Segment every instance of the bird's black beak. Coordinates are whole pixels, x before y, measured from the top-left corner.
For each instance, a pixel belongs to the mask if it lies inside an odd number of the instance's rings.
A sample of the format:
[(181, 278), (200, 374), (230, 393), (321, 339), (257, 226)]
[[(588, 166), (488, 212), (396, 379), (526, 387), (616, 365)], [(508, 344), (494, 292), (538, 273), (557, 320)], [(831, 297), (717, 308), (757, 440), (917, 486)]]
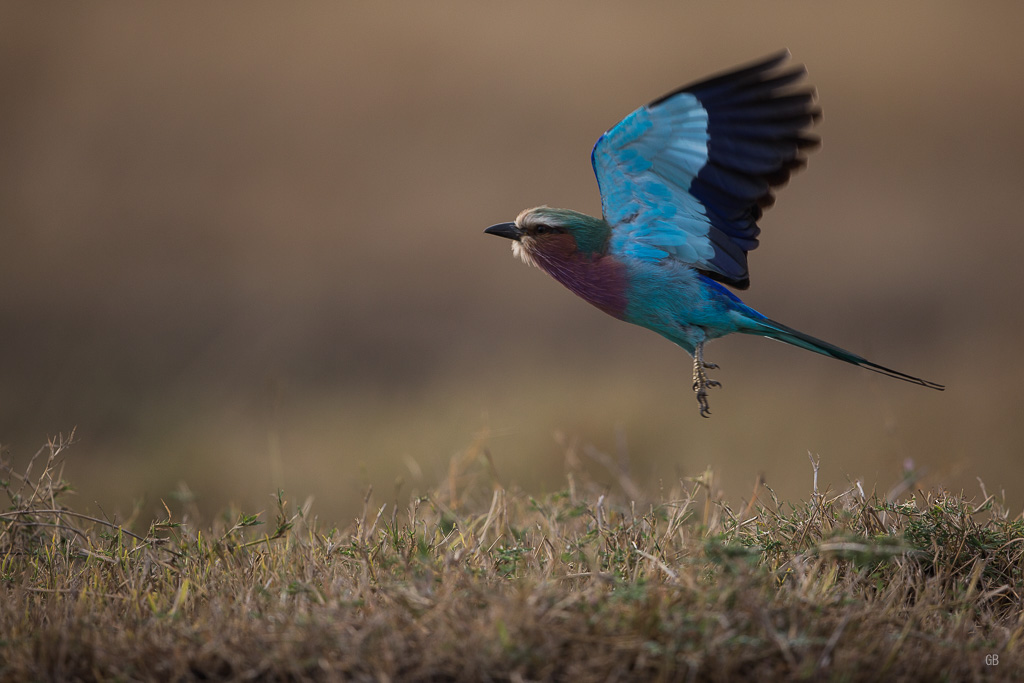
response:
[(484, 231), (485, 233), (499, 236), (518, 241), (524, 232), (513, 222), (507, 222), (494, 225), (489, 227)]

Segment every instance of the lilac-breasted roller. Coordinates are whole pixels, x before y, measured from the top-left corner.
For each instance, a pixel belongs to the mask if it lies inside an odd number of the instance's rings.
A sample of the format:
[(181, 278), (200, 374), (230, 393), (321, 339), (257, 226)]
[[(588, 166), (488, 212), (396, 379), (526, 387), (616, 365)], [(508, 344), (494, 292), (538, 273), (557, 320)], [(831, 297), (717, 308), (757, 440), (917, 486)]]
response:
[(601, 196), (603, 218), (596, 218), (571, 210), (543, 206), (522, 211), (514, 221), (490, 226), (484, 232), (511, 239), (514, 254), (527, 263), (539, 267), (579, 296), (614, 317), (650, 329), (671, 340), (693, 356), (693, 386), (702, 416), (710, 416), (707, 388), (718, 386), (705, 372), (718, 366), (704, 361), (703, 348), (707, 341), (736, 332), (765, 336), (921, 386), (941, 390), (945, 387), (883, 366), (773, 320), (746, 305), (724, 285), (743, 290), (749, 286), (747, 253), (758, 246), (758, 220), (774, 200), (772, 189), (785, 183), (794, 170), (806, 165), (805, 153), (820, 143), (806, 132), (820, 116), (813, 89), (793, 85), (806, 74), (804, 67), (781, 68), (790, 53), (784, 51), (759, 62), (679, 88), (633, 111), (598, 139), (591, 157)]

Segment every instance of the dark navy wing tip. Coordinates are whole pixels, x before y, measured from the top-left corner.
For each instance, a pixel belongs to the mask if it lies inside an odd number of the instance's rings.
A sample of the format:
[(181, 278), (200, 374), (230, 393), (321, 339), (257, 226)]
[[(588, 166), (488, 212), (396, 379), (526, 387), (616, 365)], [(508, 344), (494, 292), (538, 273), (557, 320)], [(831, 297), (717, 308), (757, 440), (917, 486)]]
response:
[(806, 135), (802, 134), (794, 140), (799, 150), (814, 150), (821, 146), (821, 138), (814, 135)]
[[(680, 87), (657, 98), (648, 103), (647, 107), (654, 107), (677, 94), (698, 88), (714, 87), (723, 83), (738, 80), (744, 80), (752, 76), (769, 71), (778, 66), (790, 58), (791, 54), (788, 48), (783, 48), (782, 50), (745, 65), (722, 71), (711, 76), (690, 83)], [(805, 73), (806, 69), (800, 64), (787, 73), (794, 71)]]
[[(802, 64), (794, 64), (780, 71), (774, 70), (792, 57), (788, 48), (748, 64), (718, 72), (708, 77), (684, 85), (648, 103), (648, 107), (654, 107), (676, 95), (685, 92), (693, 93), (723, 90), (730, 90), (734, 87), (756, 83), (772, 91), (778, 90), (807, 76), (807, 68)], [(816, 97), (816, 91), (811, 87), (793, 92), (807, 92)]]

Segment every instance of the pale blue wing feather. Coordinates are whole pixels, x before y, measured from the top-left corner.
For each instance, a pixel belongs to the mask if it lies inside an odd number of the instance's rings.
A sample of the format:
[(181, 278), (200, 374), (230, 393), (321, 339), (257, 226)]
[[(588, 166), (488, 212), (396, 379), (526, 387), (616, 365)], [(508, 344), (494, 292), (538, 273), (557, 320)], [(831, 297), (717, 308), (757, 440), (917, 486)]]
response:
[(684, 87), (632, 112), (598, 140), (591, 158), (600, 188), (604, 218), (613, 228), (610, 252), (648, 260), (673, 258), (690, 265), (723, 282), (743, 289), (749, 282), (746, 253), (757, 246), (757, 220), (774, 199), (771, 190), (786, 181), (793, 170), (805, 162), (801, 151), (817, 143), (803, 133), (819, 115), (811, 92), (786, 88), (803, 76), (803, 69), (780, 72), (776, 69), (788, 56), (788, 52), (737, 70)]

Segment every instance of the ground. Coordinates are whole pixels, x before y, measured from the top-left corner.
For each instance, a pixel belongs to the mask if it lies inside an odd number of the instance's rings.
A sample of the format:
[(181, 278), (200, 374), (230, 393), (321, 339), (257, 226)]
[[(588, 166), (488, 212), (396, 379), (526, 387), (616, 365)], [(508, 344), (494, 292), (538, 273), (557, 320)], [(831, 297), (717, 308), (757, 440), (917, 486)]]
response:
[[(569, 468), (566, 489), (539, 499), (499, 484), (485, 450), (468, 451), (455, 460), (445, 484), (399, 509), (367, 493), (362, 515), (342, 529), (318, 520), (308, 504), (295, 506), (280, 492), (270, 513), (226, 512), (213, 522), (201, 522), (185, 500), (145, 527), (81, 515), (60, 504), (69, 486), (60, 478), (67, 442), (54, 442), (40, 452), (27, 472), (4, 472), (9, 511), (0, 514), (0, 680), (324, 680), (345, 679), (402, 680), (1020, 680), (1024, 674), (1022, 590), (1024, 524), (990, 495), (976, 502), (946, 492), (914, 490), (912, 477), (887, 496), (851, 490), (810, 492), (810, 500), (790, 505), (759, 483), (748, 502), (733, 508), (716, 493), (710, 471), (642, 503), (593, 483), (581, 467)], [(618, 473), (620, 490), (638, 492), (626, 474)]]

